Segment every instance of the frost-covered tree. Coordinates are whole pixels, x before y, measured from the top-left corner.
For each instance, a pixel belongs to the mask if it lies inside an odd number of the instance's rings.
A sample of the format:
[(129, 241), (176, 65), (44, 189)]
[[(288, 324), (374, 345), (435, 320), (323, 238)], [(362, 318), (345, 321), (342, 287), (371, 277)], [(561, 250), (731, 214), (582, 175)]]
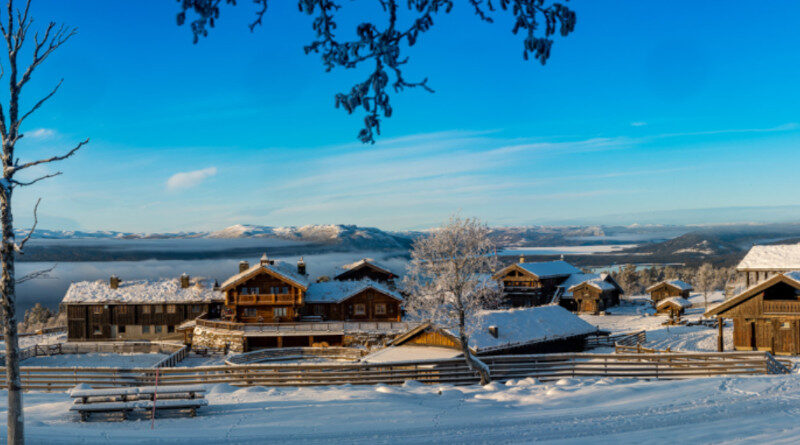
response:
[[(335, 95), (335, 105), (350, 114), (358, 110), (364, 111), (364, 126), (357, 137), (364, 143), (374, 143), (376, 135), (380, 135), (380, 119), (392, 116), (389, 91), (399, 92), (408, 88), (421, 88), (432, 93), (427, 78), (417, 81), (407, 81), (402, 72), (408, 62), (407, 49), (416, 44), (423, 34), (433, 27), (434, 19), (450, 13), (457, 2), (453, 0), (379, 0), (371, 2), (346, 2), (348, 12), (359, 15), (354, 19), (357, 24), (350, 37), (343, 37), (337, 27), (344, 2), (333, 0), (297, 0), (298, 11), (312, 17), (311, 26), (315, 37), (304, 49), (306, 54), (318, 53), (327, 72), (337, 67), (348, 69), (367, 66), (367, 77), (349, 90)], [(523, 35), (522, 57), (527, 61), (531, 55), (543, 65), (549, 59), (554, 35), (566, 36), (575, 30), (576, 14), (562, 3), (545, 0), (466, 0), (457, 5), (471, 8), (481, 21), (492, 23), (498, 10), (511, 15), (512, 33)], [(236, 0), (177, 0), (181, 4), (177, 19), (178, 26), (189, 20), (195, 43), (213, 27), (225, 5), (236, 6)], [(269, 0), (252, 0), (256, 7), (254, 19), (250, 25), (251, 32), (260, 25), (267, 11)]]
[(414, 316), (458, 333), (463, 354), (469, 367), (480, 374), (482, 384), (488, 384), (491, 379), (488, 367), (471, 354), (469, 347), (470, 334), (481, 328), (476, 314), (484, 308), (497, 306), (502, 295), (496, 283), (491, 278), (491, 273), (498, 265), (494, 247), (488, 236), (489, 228), (477, 219), (453, 216), (446, 224), (428, 236), (417, 239), (412, 246), (411, 256), (403, 286), (409, 296), (406, 303), (406, 310)]
[[(3, 173), (0, 182), (0, 221), (2, 233), (2, 243), (0, 247), (0, 291), (6, 362), (6, 376), (8, 384), (8, 444), (20, 444), (24, 443), (23, 426), (23, 417), (18, 356), (19, 352), (16, 309), (16, 284), (27, 277), (15, 278), (15, 256), (22, 253), (36, 226), (39, 201), (34, 208), (34, 224), (21, 240), (15, 238), (11, 203), (14, 190), (18, 187), (30, 186), (40, 181), (61, 174), (57, 172), (30, 177), (25, 175), (28, 169), (63, 160), (75, 154), (88, 140), (83, 141), (62, 154), (43, 159), (22, 161), (16, 149), (18, 141), (23, 137), (22, 124), (59, 90), (60, 81), (43, 96), (32, 101), (29, 108), (22, 108), (20, 99), (34, 72), (61, 46), (75, 34), (75, 29), (51, 22), (38, 31), (32, 30), (33, 19), (29, 14), (31, 0), (23, 1), (20, 8), (16, 8), (13, 0), (7, 0), (6, 10), (0, 13), (0, 31), (5, 42), (7, 51), (4, 60), (0, 60), (0, 76), (4, 76), (9, 86), (8, 95), (0, 105), (0, 138), (2, 142), (2, 158)], [(18, 61), (23, 57), (23, 50), (30, 52), (27, 63)]]
[(704, 307), (708, 308), (708, 293), (716, 289), (717, 285), (718, 274), (717, 273), (712, 265), (708, 263), (705, 263), (697, 269), (694, 280), (694, 285), (698, 291), (702, 293), (704, 298)]

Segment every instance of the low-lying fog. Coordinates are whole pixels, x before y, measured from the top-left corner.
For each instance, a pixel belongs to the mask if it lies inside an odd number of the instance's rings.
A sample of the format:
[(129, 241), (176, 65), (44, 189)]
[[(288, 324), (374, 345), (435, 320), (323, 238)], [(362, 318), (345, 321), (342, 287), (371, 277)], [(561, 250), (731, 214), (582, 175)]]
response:
[[(248, 260), (251, 265), (259, 261), (258, 257), (247, 258), (200, 260), (155, 260), (133, 261), (83, 262), (37, 262), (17, 263), (17, 277), (22, 277), (31, 272), (48, 268), (56, 263), (56, 268), (50, 273), (50, 277), (37, 279), (20, 284), (17, 288), (18, 296), (18, 312), (21, 319), (23, 312), (38, 302), (55, 310), (72, 281), (108, 279), (113, 273), (125, 280), (177, 277), (184, 273), (194, 277), (217, 279), (220, 283), (238, 271), (239, 260)], [(342, 265), (367, 257), (378, 261), (400, 276), (404, 273), (407, 256), (406, 251), (384, 252), (340, 252), (303, 255), (311, 279), (324, 275), (333, 276), (340, 273)], [(275, 258), (295, 264), (300, 256), (276, 256)]]

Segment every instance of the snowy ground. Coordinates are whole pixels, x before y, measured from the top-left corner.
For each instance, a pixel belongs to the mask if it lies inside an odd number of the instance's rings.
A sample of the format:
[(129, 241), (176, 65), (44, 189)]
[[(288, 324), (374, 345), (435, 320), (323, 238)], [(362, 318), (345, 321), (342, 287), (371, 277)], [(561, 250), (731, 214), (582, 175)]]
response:
[[(66, 332), (59, 332), (57, 333), (52, 333), (39, 335), (23, 336), (19, 336), (19, 348), (22, 349), (38, 344), (40, 345), (62, 343), (67, 341), (67, 336)], [(5, 343), (0, 340), (0, 352), (5, 351)]]
[[(678, 381), (639, 381), (624, 379), (568, 379), (546, 384), (530, 379), (481, 387), (424, 386), (410, 382), (402, 386), (329, 387), (269, 389), (261, 387), (238, 389), (225, 385), (210, 386), (209, 406), (200, 410), (198, 418), (179, 416), (156, 419), (154, 431), (148, 419), (119, 422), (94, 421), (82, 424), (68, 411), (71, 401), (66, 393), (26, 393), (24, 397), (27, 443), (189, 443), (194, 444), (291, 442), (316, 443), (527, 443), (536, 441), (567, 444), (606, 443), (624, 444), (657, 443), (796, 443), (800, 438), (800, 382), (796, 375), (756, 377), (712, 378)], [(0, 417), (5, 416), (5, 406), (0, 406)], [(4, 425), (0, 427), (0, 437), (5, 437)], [(6, 399), (5, 391), (0, 391), (0, 399)]]
[(151, 367), (168, 356), (164, 354), (155, 353), (139, 354), (88, 353), (86, 353), (88, 354), (65, 354), (59, 355), (31, 357), (20, 362), (21, 366), (66, 367), (117, 367), (122, 368), (145, 367)]
[[(580, 317), (589, 323), (614, 334), (645, 330), (647, 338), (647, 347), (659, 349), (669, 349), (679, 351), (716, 351), (717, 345), (717, 329), (712, 327), (679, 325), (675, 326), (666, 326), (662, 324), (669, 319), (667, 315), (655, 314), (648, 297), (640, 296), (635, 296), (627, 300), (623, 300), (622, 304), (607, 311), (607, 315), (580, 315)], [(700, 319), (705, 311), (703, 298), (701, 294), (692, 294), (690, 300), (694, 306), (686, 310), (682, 319), (688, 321), (695, 321)], [(732, 325), (730, 321), (724, 329), (725, 343), (725, 350), (732, 350)], [(709, 294), (709, 308), (725, 300), (720, 291)]]

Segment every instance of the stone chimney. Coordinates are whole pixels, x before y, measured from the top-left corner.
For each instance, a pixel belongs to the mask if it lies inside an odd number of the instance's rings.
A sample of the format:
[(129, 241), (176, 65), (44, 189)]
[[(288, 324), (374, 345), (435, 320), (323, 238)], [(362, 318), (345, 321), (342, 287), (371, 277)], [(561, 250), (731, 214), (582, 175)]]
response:
[(115, 275), (112, 275), (109, 280), (109, 285), (111, 289), (118, 289), (121, 280)]
[(220, 285), (218, 281), (215, 278), (213, 289), (214, 291), (218, 291), (220, 289)]
[(497, 326), (493, 325), (492, 325), (488, 327), (488, 331), (490, 335), (491, 335), (495, 338), (498, 338), (499, 334), (499, 330)]
[(302, 257), (298, 260), (297, 265), (297, 270), (298, 274), (305, 276), (306, 274), (306, 265), (303, 259), (303, 257)]
[(184, 273), (180, 276), (180, 287), (183, 289), (189, 288), (190, 284), (190, 278), (188, 274)]
[(270, 261), (267, 256), (265, 252), (261, 257), (260, 261), (260, 265), (263, 266), (270, 264)]
[(239, 273), (243, 272), (249, 269), (250, 267), (248, 261), (240, 261), (239, 266)]
[(519, 262), (520, 264), (525, 263), (525, 259), (524, 255), (521, 254), (519, 258)]

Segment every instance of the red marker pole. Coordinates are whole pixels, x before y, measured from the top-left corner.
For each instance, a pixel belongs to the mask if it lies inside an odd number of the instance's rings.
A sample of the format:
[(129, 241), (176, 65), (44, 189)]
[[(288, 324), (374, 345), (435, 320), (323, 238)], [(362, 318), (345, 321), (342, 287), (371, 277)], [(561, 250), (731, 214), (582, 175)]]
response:
[(153, 396), (153, 404), (151, 418), (151, 430), (154, 429), (154, 421), (156, 409), (157, 395), (157, 390), (159, 375), (160, 368), (156, 368), (156, 374), (154, 391)]

